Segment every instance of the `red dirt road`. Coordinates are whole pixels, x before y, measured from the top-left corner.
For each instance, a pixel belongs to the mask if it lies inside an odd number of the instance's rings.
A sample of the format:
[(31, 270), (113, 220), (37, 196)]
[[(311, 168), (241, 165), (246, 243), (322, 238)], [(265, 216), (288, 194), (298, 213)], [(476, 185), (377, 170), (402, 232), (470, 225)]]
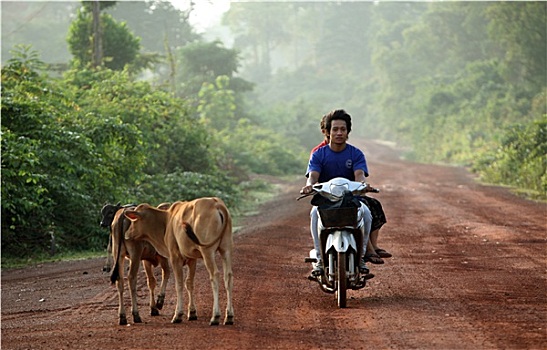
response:
[[(275, 200), (260, 207), (260, 213), (247, 219), (235, 234), (234, 283), (235, 326), (208, 326), (212, 303), (211, 290), (203, 264), (198, 264), (197, 287), (198, 320), (174, 325), (170, 323), (175, 304), (174, 283), (170, 279), (165, 304), (160, 316), (151, 317), (147, 306), (148, 294), (142, 268), (139, 275), (139, 308), (144, 323), (117, 326), (117, 294), (106, 273), (102, 273), (103, 258), (46, 264), (24, 269), (1, 270), (1, 349), (340, 349), (547, 349), (547, 205), (517, 198), (504, 188), (478, 185), (463, 168), (415, 164), (399, 160), (394, 152), (387, 147), (370, 142), (364, 145), (371, 172), (370, 183), (382, 190), (375, 197), (381, 200), (388, 218), (380, 237), (381, 246), (395, 255), (383, 265), (372, 265), (371, 270), (376, 275), (363, 290), (348, 292), (348, 308), (338, 310), (334, 295), (322, 293), (316, 284), (305, 279), (311, 267), (303, 262), (311, 246), (308, 224), (309, 200), (294, 201), (304, 181), (302, 177), (285, 184)], [(221, 308), (225, 308), (225, 293), (221, 287)]]

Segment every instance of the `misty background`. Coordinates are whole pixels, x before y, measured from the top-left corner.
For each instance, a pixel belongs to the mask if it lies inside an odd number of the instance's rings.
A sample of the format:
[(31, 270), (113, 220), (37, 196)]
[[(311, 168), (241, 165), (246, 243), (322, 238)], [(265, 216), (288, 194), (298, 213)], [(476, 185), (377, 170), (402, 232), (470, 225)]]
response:
[[(275, 175), (304, 174), (310, 149), (323, 139), (318, 126), (322, 115), (339, 107), (351, 113), (355, 124), (350, 137), (390, 141), (403, 151), (405, 157), (416, 161), (463, 165), (488, 182), (511, 186), (534, 198), (545, 199), (547, 187), (547, 2), (414, 2), (364, 1), (232, 2), (217, 24), (203, 29), (192, 24), (193, 4), (180, 8), (163, 1), (102, 2), (95, 18), (92, 2), (46, 2), (2, 1), (2, 252), (39, 250), (48, 251), (54, 235), (56, 250), (103, 248), (105, 234), (96, 226), (95, 217), (104, 201), (157, 203), (206, 195), (220, 195), (236, 213), (242, 198), (258, 185), (253, 174)], [(93, 211), (86, 225), (74, 215), (84, 209)]]

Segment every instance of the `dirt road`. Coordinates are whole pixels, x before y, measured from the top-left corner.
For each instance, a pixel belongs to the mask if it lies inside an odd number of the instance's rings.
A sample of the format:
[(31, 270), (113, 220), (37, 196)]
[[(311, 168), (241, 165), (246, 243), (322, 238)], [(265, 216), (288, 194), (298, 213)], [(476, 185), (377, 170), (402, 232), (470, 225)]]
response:
[[(322, 293), (316, 284), (305, 279), (311, 268), (303, 262), (311, 246), (311, 239), (308, 228), (309, 201), (294, 201), (304, 179), (299, 178), (285, 185), (276, 199), (260, 208), (260, 214), (248, 218), (235, 237), (234, 296), (235, 326), (208, 326), (212, 303), (211, 291), (203, 264), (198, 265), (197, 284), (199, 320), (174, 325), (170, 323), (175, 303), (174, 284), (170, 279), (165, 306), (159, 317), (149, 317), (147, 303), (148, 295), (142, 268), (139, 275), (139, 306), (144, 323), (118, 327), (116, 289), (109, 284), (108, 275), (101, 271), (103, 259), (95, 259), (47, 264), (29, 268), (2, 271), (1, 340), (2, 349), (378, 349), (546, 349), (547, 343), (547, 206), (515, 197), (505, 188), (478, 185), (463, 168), (414, 164), (399, 160), (394, 152), (387, 147), (371, 142), (363, 145), (371, 172), (370, 182), (382, 191), (374, 197), (382, 201), (389, 221), (381, 231), (380, 245), (395, 255), (384, 264), (370, 267), (376, 276), (362, 291), (348, 291), (348, 309), (338, 309), (334, 295)], [(225, 296), (221, 294), (221, 308), (225, 307)]]

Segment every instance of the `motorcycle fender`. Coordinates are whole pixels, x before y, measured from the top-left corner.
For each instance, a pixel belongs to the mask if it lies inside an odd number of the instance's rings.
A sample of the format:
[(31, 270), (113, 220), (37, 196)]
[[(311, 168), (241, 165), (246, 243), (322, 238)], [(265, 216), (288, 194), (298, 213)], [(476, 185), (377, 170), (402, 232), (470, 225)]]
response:
[(353, 235), (345, 231), (335, 231), (327, 237), (326, 248), (327, 253), (332, 247), (338, 252), (347, 252), (349, 247), (352, 247), (357, 252), (357, 245), (355, 239)]

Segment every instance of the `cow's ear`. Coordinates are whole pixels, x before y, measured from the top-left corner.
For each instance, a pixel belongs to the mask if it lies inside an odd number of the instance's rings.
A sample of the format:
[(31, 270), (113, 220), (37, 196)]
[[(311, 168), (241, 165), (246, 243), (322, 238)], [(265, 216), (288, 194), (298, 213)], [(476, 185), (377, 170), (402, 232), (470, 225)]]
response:
[(141, 218), (141, 214), (136, 211), (132, 210), (127, 210), (123, 212), (125, 216), (126, 217), (130, 220), (134, 222)]

